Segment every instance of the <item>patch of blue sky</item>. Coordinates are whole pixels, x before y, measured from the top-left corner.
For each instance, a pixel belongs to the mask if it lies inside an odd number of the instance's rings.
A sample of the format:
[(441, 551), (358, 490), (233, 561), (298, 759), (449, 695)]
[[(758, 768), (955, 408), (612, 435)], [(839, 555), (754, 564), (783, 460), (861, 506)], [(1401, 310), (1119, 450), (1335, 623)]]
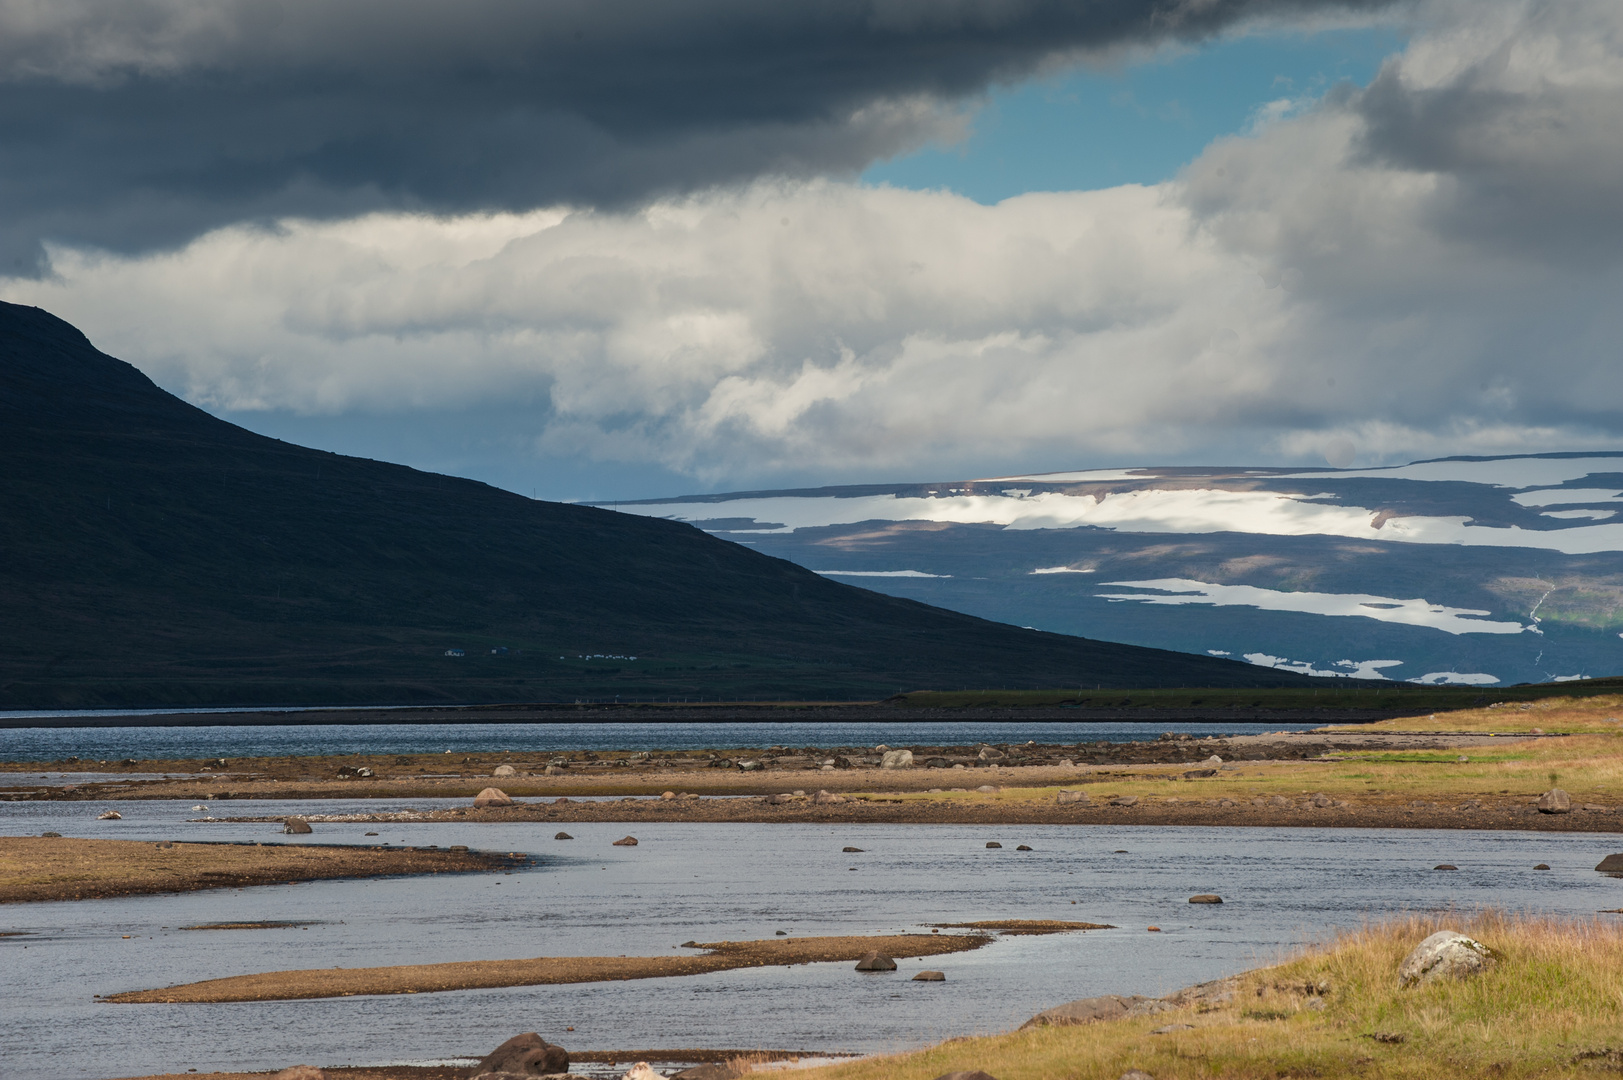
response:
[(1025, 192), (1096, 189), (1131, 183), (1153, 184), (1170, 178), (1216, 138), (1249, 130), (1261, 119), (1317, 99), (1338, 83), (1368, 84), (1383, 60), (1404, 47), (1405, 29), (1394, 25), (1320, 31), (1259, 33), (1225, 38), (1198, 47), (1167, 50), (1115, 69), (1086, 67), (992, 92), (975, 117), (971, 134), (960, 145), (927, 147), (906, 156), (873, 165), (862, 174), (863, 182), (915, 189), (947, 189), (988, 205)]

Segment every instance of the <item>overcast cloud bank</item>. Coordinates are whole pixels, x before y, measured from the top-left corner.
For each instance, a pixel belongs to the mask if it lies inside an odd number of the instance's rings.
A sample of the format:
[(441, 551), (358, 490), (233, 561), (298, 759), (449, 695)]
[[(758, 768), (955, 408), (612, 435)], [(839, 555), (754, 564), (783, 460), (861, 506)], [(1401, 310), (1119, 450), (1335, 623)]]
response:
[[(1342, 87), (1321, 103), (1285, 103), (1257, 131), (1216, 142), (1177, 179), (1157, 186), (1025, 195), (988, 208), (948, 193), (874, 189), (827, 180), (771, 180), (662, 199), (637, 209), (431, 215), (388, 211), (328, 222), (290, 217), (271, 227), (227, 225), (167, 253), (120, 255), (56, 244), (49, 278), (4, 281), (5, 297), (51, 308), (168, 387), (216, 410), (399, 411), (539, 399), (530, 453), (661, 464), (713, 485), (764, 482), (785, 472), (970, 475), (1018, 461), (1326, 457), (1338, 464), (1413, 456), (1614, 447), (1623, 429), (1623, 304), (1623, 6), (1612, 0), (1496, 2), (1424, 5), (1424, 30), (1365, 88)], [(944, 117), (942, 102), (979, 80), (1028, 70), (1055, 50), (1028, 44), (980, 56), (959, 84), (925, 65), (889, 88), (807, 94), (793, 137), (837, 129), (839, 142), (869, 138), (841, 109), (858, 100), (916, 112), (915, 139)], [(204, 27), (131, 58), (45, 71), (54, 94), (95, 93), (105, 80), (206, 70), (239, 39)], [(646, 146), (688, 154), (720, 128), (677, 118)], [(1110, 34), (1076, 31), (1064, 48), (1140, 39), (1152, 32), (1135, 24)], [(717, 173), (682, 181), (735, 179), (766, 168), (715, 151)], [(807, 175), (873, 154), (872, 148), (805, 155)], [(670, 172), (610, 155), (591, 167), (661, 177)], [(239, 190), (213, 203), (232, 221), (250, 204)], [(34, 78), (15, 50), (0, 57), (12, 79)], [(428, 138), (436, 161), (480, 161)], [(756, 147), (747, 116), (724, 135)], [(1004, 31), (942, 29), (955, 42)], [(626, 133), (646, 130), (593, 99)], [(1210, 5), (1230, 17), (1258, 5)], [(140, 7), (175, 17), (186, 5)], [(338, 200), (303, 213), (340, 213)], [(25, 6), (0, 3), (1, 20)]]

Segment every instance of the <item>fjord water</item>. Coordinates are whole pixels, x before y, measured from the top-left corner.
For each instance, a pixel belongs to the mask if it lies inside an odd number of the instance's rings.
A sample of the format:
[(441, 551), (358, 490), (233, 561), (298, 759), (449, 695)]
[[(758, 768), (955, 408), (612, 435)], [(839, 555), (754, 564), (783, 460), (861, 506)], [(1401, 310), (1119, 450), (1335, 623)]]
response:
[[(466, 845), (535, 854), (535, 868), (517, 872), (333, 882), (0, 908), (0, 955), (0, 997), (7, 1003), (3, 1075), (65, 1080), (193, 1069), (270, 1069), (301, 1061), (331, 1065), (435, 1061), (483, 1053), (512, 1034), (535, 1029), (575, 1050), (709, 1047), (892, 1051), (962, 1034), (1007, 1031), (1044, 1007), (1103, 992), (1156, 994), (1274, 960), (1294, 946), (1390, 913), (1495, 907), (1585, 916), (1623, 905), (1623, 884), (1591, 869), (1616, 841), (1604, 836), (1469, 831), (760, 824), (566, 824), (576, 840), (553, 840), (558, 824), (444, 825), (318, 824), (312, 842)], [(902, 962), (899, 974), (857, 975), (847, 963), (731, 971), (696, 977), (294, 1002), (130, 1006), (98, 1003), (94, 995), (257, 971), (567, 955), (670, 955), (680, 942), (917, 931), (931, 923), (1008, 918), (1074, 919), (1114, 924), (1117, 929), (1047, 937), (1005, 938), (975, 952)], [(0, 803), (0, 833), (288, 843), (275, 825), (189, 823), (200, 814), (183, 803), (118, 802), (124, 821), (96, 821), (106, 803)], [(186, 932), (187, 924), (257, 920), (294, 922), (291, 929)], [(251, 804), (254, 812), (344, 811), (356, 803)], [(946, 971), (946, 983), (911, 983), (909, 974), (926, 966)], [(1189, 906), (1190, 894), (1218, 892), (1223, 906)], [(610, 846), (633, 827), (639, 847)]]
[(1087, 741), (1150, 741), (1166, 730), (1204, 735), (1259, 734), (1303, 729), (1303, 723), (1208, 723), (1158, 720), (1148, 723), (1114, 722), (920, 722), (688, 723), (356, 724), (150, 727), (0, 727), (0, 762), (59, 761), (72, 756), (90, 760), (162, 760), (261, 757), (290, 755), (458, 753), (504, 751), (543, 753), (567, 750), (686, 750), (781, 746), (958, 745), (1024, 743), (1070, 744)]

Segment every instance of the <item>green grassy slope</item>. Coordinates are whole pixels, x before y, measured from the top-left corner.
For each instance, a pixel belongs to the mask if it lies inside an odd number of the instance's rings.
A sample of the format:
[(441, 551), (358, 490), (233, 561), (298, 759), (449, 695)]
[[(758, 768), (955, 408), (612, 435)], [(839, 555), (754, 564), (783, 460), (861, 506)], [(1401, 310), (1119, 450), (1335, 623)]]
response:
[[(38, 309), (0, 305), (0, 707), (554, 700), (583, 696), (874, 697), (918, 688), (1177, 685), (1301, 685), (1301, 678), (1227, 661), (1023, 630), (843, 585), (676, 523), (529, 499), (479, 483), (290, 445), (224, 423), (158, 389), (133, 367), (98, 353), (76, 329)], [(635, 655), (638, 659), (578, 659), (583, 654)]]

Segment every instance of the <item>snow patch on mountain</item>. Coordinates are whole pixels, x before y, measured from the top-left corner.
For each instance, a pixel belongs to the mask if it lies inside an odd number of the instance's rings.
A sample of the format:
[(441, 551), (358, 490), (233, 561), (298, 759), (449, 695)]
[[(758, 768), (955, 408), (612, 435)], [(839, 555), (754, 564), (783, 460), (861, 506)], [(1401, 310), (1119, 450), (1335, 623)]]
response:
[(1116, 602), (1132, 601), (1159, 605), (1204, 604), (1216, 606), (1246, 606), (1272, 611), (1283, 611), (1333, 616), (1353, 616), (1436, 629), (1453, 634), (1479, 633), (1514, 634), (1527, 630), (1520, 622), (1485, 620), (1490, 611), (1447, 607), (1421, 599), (1397, 599), (1369, 594), (1348, 594), (1309, 592), (1287, 592), (1244, 585), (1220, 585), (1184, 579), (1171, 578), (1140, 581), (1104, 582), (1107, 587), (1155, 590), (1141, 593), (1097, 593), (1097, 597)]

